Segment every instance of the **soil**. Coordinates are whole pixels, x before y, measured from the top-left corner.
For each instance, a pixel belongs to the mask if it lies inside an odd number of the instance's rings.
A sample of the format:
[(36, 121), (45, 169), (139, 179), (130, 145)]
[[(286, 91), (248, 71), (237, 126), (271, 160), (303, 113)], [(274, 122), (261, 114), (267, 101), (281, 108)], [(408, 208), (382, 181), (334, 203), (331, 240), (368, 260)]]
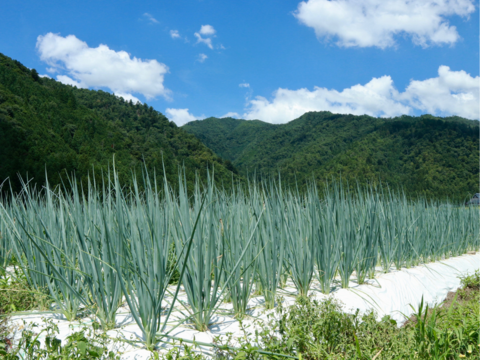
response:
[(456, 292), (450, 292), (448, 293), (446, 298), (440, 307), (441, 308), (449, 308), (453, 302), (455, 298), (455, 295), (458, 293), (456, 300), (456, 303), (461, 304), (469, 300), (473, 297), (475, 296), (475, 294), (479, 292), (479, 290), (474, 288), (468, 287), (467, 288), (459, 290)]
[[(452, 305), (456, 295), (457, 296), (455, 302), (459, 305), (470, 300), (478, 294), (480, 290), (480, 288), (476, 287), (465, 287), (467, 288), (459, 289), (454, 292), (449, 292), (446, 297), (442, 304), (437, 307), (440, 309), (444, 308), (447, 309)], [(415, 325), (417, 322), (416, 318), (413, 314), (404, 324), (403, 327), (410, 325)], [(433, 309), (429, 307), (428, 314), (429, 315), (432, 313)]]

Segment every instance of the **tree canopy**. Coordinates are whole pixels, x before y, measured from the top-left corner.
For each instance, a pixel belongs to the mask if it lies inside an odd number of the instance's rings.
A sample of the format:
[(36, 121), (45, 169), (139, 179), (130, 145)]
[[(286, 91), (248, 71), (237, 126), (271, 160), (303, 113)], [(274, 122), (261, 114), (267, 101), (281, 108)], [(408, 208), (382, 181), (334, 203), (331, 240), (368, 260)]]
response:
[(163, 164), (169, 181), (176, 184), (179, 170), (183, 165), (190, 186), (195, 180), (195, 174), (204, 179), (208, 168), (215, 171), (215, 179), (229, 185), (236, 170), (231, 163), (223, 160), (192, 135), (179, 128), (163, 115), (146, 104), (135, 104), (107, 92), (82, 89), (62, 84), (52, 79), (39, 76), (36, 70), (30, 70), (19, 62), (0, 53), (0, 183), (9, 178), (14, 191), (18, 191), (21, 186), (18, 175), (32, 180), (40, 185), (44, 185), (46, 172), (51, 185), (59, 184), (73, 174), (84, 186), (88, 175), (92, 176), (94, 172), (98, 182), (115, 157), (115, 166), (121, 178), (126, 182), (130, 181), (132, 171), (140, 174), (145, 164), (152, 175), (155, 168), (159, 182), (163, 177)]
[(210, 118), (200, 121), (194, 121), (182, 126), (185, 130), (197, 136), (201, 141), (220, 156), (231, 161), (241, 174), (254, 173), (271, 176), (280, 173), (284, 184), (305, 184), (305, 180), (314, 178), (321, 183), (333, 178), (341, 178), (353, 186), (358, 182), (362, 184), (381, 184), (398, 189), (402, 189), (411, 196), (424, 196), (428, 198), (448, 198), (460, 201), (477, 192), (479, 187), (479, 122), (456, 117), (439, 118), (430, 115), (387, 118), (334, 114), (327, 112), (310, 112), (284, 125), (275, 125), (257, 121)]

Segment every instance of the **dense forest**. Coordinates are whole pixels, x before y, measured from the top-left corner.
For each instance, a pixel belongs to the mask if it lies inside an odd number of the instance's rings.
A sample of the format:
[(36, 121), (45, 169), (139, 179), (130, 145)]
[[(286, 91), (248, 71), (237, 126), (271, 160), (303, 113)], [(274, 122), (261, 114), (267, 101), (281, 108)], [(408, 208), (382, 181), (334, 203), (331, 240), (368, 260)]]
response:
[(20, 190), (20, 177), (31, 180), (41, 186), (45, 183), (45, 172), (52, 186), (64, 182), (68, 184), (68, 177), (75, 173), (75, 178), (85, 186), (88, 174), (94, 174), (98, 181), (115, 159), (116, 170), (124, 181), (130, 181), (132, 172), (140, 175), (145, 164), (152, 175), (154, 168), (159, 182), (163, 177), (163, 163), (168, 180), (177, 183), (179, 168), (184, 165), (188, 181), (191, 186), (198, 172), (200, 179), (205, 179), (207, 168), (214, 169), (216, 179), (229, 185), (236, 171), (229, 161), (225, 162), (192, 135), (179, 128), (164, 116), (146, 104), (128, 102), (107, 92), (82, 89), (62, 84), (54, 80), (39, 76), (36, 70), (30, 70), (19, 62), (1, 54), (0, 56), (0, 183), (9, 178), (14, 191)]
[(275, 125), (259, 121), (211, 118), (191, 122), (179, 128), (163, 115), (146, 104), (134, 104), (107, 92), (80, 89), (40, 76), (17, 61), (0, 54), (0, 184), (7, 178), (15, 192), (21, 187), (20, 177), (43, 186), (46, 173), (52, 185), (58, 185), (72, 175), (85, 187), (90, 174), (99, 182), (113, 161), (121, 179), (127, 186), (133, 172), (140, 175), (145, 165), (152, 176), (154, 168), (159, 182), (163, 179), (163, 166), (168, 179), (175, 185), (180, 168), (184, 166), (188, 183), (191, 188), (197, 174), (204, 180), (208, 169), (214, 169), (216, 180), (228, 187), (232, 180), (254, 176), (265, 177), (280, 173), (284, 184), (304, 186), (306, 181), (315, 178), (320, 184), (333, 178), (342, 179), (352, 185), (369, 183), (387, 185), (392, 188), (401, 188), (412, 196), (420, 195), (435, 199), (448, 198), (460, 201), (479, 191), (479, 122), (455, 117), (441, 118), (428, 115), (417, 117), (404, 116), (390, 119), (334, 114), (327, 112), (310, 112), (286, 124)]
[(402, 189), (410, 196), (424, 196), (431, 199), (449, 198), (458, 201), (464, 200), (479, 190), (479, 122), (456, 117), (441, 118), (428, 115), (418, 117), (404, 116), (388, 119), (360, 116), (333, 114), (329, 112), (310, 112), (284, 125), (275, 125), (257, 121), (238, 120), (230, 118), (210, 118), (200, 121), (194, 121), (182, 126), (185, 130), (195, 135), (219, 156), (231, 161), (241, 174), (254, 173), (261, 176), (281, 173), (283, 183), (304, 185), (306, 180), (314, 178), (321, 183), (333, 178), (341, 178), (352, 186), (369, 183), (387, 185), (391, 188)]

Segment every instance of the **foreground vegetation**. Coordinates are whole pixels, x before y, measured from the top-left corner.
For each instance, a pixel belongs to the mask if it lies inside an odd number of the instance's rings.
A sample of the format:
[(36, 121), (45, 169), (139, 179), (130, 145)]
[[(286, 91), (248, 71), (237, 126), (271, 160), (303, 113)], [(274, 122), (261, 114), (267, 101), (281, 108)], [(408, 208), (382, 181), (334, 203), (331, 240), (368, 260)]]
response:
[[(284, 286), (287, 278), (291, 278), (300, 297), (307, 296), (314, 278), (319, 282), (322, 293), (329, 294), (333, 286), (347, 288), (351, 280), (361, 283), (374, 276), (378, 265), (384, 272), (460, 255), (480, 247), (478, 213), (475, 209), (419, 200), (412, 202), (397, 193), (358, 188), (356, 192), (347, 192), (337, 184), (333, 184), (318, 194), (314, 183), (304, 195), (283, 188), (277, 182), (251, 183), (246, 193), (240, 186), (230, 192), (217, 188), (210, 176), (204, 187), (198, 181), (193, 192), (188, 194), (185, 176), (180, 176), (176, 193), (166, 181), (160, 191), (146, 174), (142, 192), (133, 176), (133, 192), (124, 192), (114, 170), (100, 185), (89, 181), (84, 193), (79, 192), (74, 178), (71, 186), (38, 191), (26, 184), (19, 195), (12, 194), (0, 202), (1, 260), (7, 264), (13, 256), (31, 292), (46, 294), (69, 322), (87, 313), (88, 308), (104, 330), (114, 328), (117, 309), (125, 299), (136, 323), (142, 331), (147, 348), (154, 349), (159, 337), (164, 335), (181, 285), (187, 294), (188, 304), (177, 303), (184, 308), (186, 320), (200, 331), (206, 330), (222, 301), (228, 299), (233, 305), (233, 315), (240, 320), (246, 316), (248, 303), (254, 289), (263, 296), (267, 310), (274, 308), (278, 288)], [(180, 280), (175, 291), (170, 293), (167, 287), (176, 275)], [(164, 308), (167, 294), (173, 295), (173, 299), (165, 313)]]
[(390, 119), (329, 113), (331, 112), (308, 112), (287, 124), (276, 125), (258, 121), (237, 120), (230, 118), (211, 118), (186, 124), (182, 128), (196, 136), (218, 155), (231, 162), (243, 175), (256, 173), (265, 176), (281, 173), (283, 181), (293, 186), (297, 183), (302, 184), (314, 176), (319, 183), (340, 175), (354, 187), (357, 181), (361, 183), (387, 183), (393, 188), (401, 187), (409, 197), (421, 196), (433, 199), (447, 199), (463, 202), (478, 190), (478, 170), (479, 128), (478, 121), (452, 117), (443, 118), (425, 115), (419, 117), (405, 116)]
[[(474, 359), (480, 357), (480, 311), (479, 307), (480, 295), (480, 271), (463, 279), (461, 289), (453, 296), (454, 300), (432, 309), (422, 303), (416, 312), (404, 326), (398, 327), (396, 322), (387, 315), (378, 322), (373, 311), (363, 315), (355, 314), (345, 314), (337, 302), (330, 299), (319, 302), (303, 297), (298, 298), (296, 304), (288, 309), (277, 307), (277, 320), (273, 319), (268, 324), (258, 324), (262, 330), (256, 333), (256, 344), (260, 344), (262, 349), (276, 353), (301, 355), (301, 359), (430, 359), (435, 360), (469, 358)], [(252, 359), (260, 358), (250, 347), (250, 343), (242, 343), (242, 351)], [(230, 356), (239, 358), (239, 350), (230, 353)]]
[[(258, 322), (254, 334), (252, 328), (243, 328), (247, 337), (234, 347), (229, 344), (229, 339), (218, 339), (213, 345), (217, 359), (282, 359), (290, 357), (300, 359), (421, 359), (444, 360), (467, 358), (474, 359), (480, 357), (480, 271), (463, 278), (461, 287), (455, 294), (450, 292), (447, 300), (440, 306), (430, 309), (422, 304), (404, 326), (398, 327), (395, 321), (387, 316), (378, 321), (373, 311), (364, 315), (343, 313), (338, 303), (330, 299), (321, 302), (313, 301), (306, 297), (299, 297), (295, 305), (287, 309), (280, 305), (276, 310), (276, 316), (272, 316), (269, 322)], [(108, 350), (107, 345), (113, 341), (96, 327), (85, 328), (72, 334), (63, 344), (58, 338), (58, 329), (52, 322), (41, 332), (45, 333), (47, 346), (42, 347), (37, 339), (40, 334), (35, 328), (24, 330), (18, 344), (12, 343), (5, 325), (7, 318), (3, 317), (0, 323), (0, 355), (9, 360), (18, 359), (43, 359), (54, 360), (79, 358), (84, 359), (118, 359), (120, 354)], [(199, 354), (196, 346), (185, 342), (162, 355), (153, 351), (151, 359), (166, 359), (170, 360), (191, 359), (201, 360), (206, 358)], [(15, 282), (10, 284), (10, 288), (17, 287)], [(284, 354), (288, 357), (272, 354)]]

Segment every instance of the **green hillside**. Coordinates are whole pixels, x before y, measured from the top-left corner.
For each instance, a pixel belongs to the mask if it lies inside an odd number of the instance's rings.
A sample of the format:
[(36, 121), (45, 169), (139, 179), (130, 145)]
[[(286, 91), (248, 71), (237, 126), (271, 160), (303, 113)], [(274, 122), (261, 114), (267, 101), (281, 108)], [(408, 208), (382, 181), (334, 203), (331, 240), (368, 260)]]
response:
[(340, 176), (351, 184), (371, 182), (387, 184), (391, 187), (402, 188), (410, 195), (422, 194), (430, 198), (449, 198), (462, 200), (479, 189), (479, 122), (456, 117), (440, 118), (427, 115), (419, 117), (404, 116), (391, 119), (374, 118), (369, 116), (340, 115), (327, 112), (310, 112), (295, 120), (283, 125), (274, 125), (256, 121), (211, 118), (186, 124), (183, 128), (196, 136), (207, 146), (224, 158), (230, 160), (241, 173), (282, 174), (282, 180), (292, 184), (297, 180), (300, 184), (314, 176), (320, 181)]
[(75, 173), (77, 178), (85, 182), (88, 173), (95, 169), (96, 177), (100, 179), (101, 169), (106, 169), (115, 155), (115, 165), (122, 179), (131, 179), (131, 171), (141, 172), (144, 161), (150, 169), (155, 169), (162, 178), (162, 155), (169, 180), (177, 180), (179, 164), (185, 164), (187, 177), (191, 185), (197, 172), (205, 178), (207, 166), (215, 168), (215, 178), (231, 184), (233, 166), (227, 162), (228, 170), (222, 160), (192, 135), (187, 133), (147, 104), (133, 104), (106, 92), (81, 89), (65, 85), (48, 78), (40, 78), (35, 70), (30, 70), (17, 61), (0, 54), (0, 184), (7, 178), (11, 179), (14, 190), (19, 190), (18, 174), (43, 185), (45, 178), (45, 168), (53, 185), (61, 183), (60, 173)]
[(277, 126), (275, 125), (256, 120), (251, 121), (228, 118), (224, 118), (220, 119), (212, 117), (204, 120), (190, 122), (182, 127), (186, 131), (193, 134), (211, 149), (219, 156), (230, 161), (235, 162), (255, 147), (256, 144), (262, 142), (270, 133), (271, 135)]
[(101, 171), (107, 168), (115, 155), (115, 164), (121, 178), (127, 183), (132, 171), (140, 172), (145, 163), (149, 169), (155, 168), (161, 179), (163, 158), (168, 179), (175, 183), (180, 165), (185, 164), (187, 178), (191, 186), (197, 171), (205, 179), (207, 167), (215, 167), (215, 179), (228, 185), (231, 181), (232, 173), (270, 175), (280, 172), (284, 182), (294, 184), (296, 180), (301, 184), (313, 176), (321, 182), (339, 176), (351, 183), (381, 182), (393, 187), (401, 187), (410, 194), (423, 194), (431, 198), (445, 198), (464, 199), (478, 190), (479, 138), (478, 122), (455, 117), (441, 118), (430, 116), (381, 119), (365, 116), (341, 115), (324, 112), (311, 112), (285, 125), (274, 125), (259, 121), (211, 118), (186, 124), (183, 128), (179, 128), (160, 113), (145, 104), (133, 104), (106, 92), (81, 89), (65, 85), (48, 78), (40, 78), (35, 70), (30, 70), (18, 62), (0, 54), (0, 182), (10, 178), (14, 191), (21, 187), (17, 174), (41, 184), (45, 182), (45, 169), (53, 185), (59, 184), (66, 173), (72, 173), (86, 185), (86, 176), (94, 170), (97, 180), (101, 180)]

